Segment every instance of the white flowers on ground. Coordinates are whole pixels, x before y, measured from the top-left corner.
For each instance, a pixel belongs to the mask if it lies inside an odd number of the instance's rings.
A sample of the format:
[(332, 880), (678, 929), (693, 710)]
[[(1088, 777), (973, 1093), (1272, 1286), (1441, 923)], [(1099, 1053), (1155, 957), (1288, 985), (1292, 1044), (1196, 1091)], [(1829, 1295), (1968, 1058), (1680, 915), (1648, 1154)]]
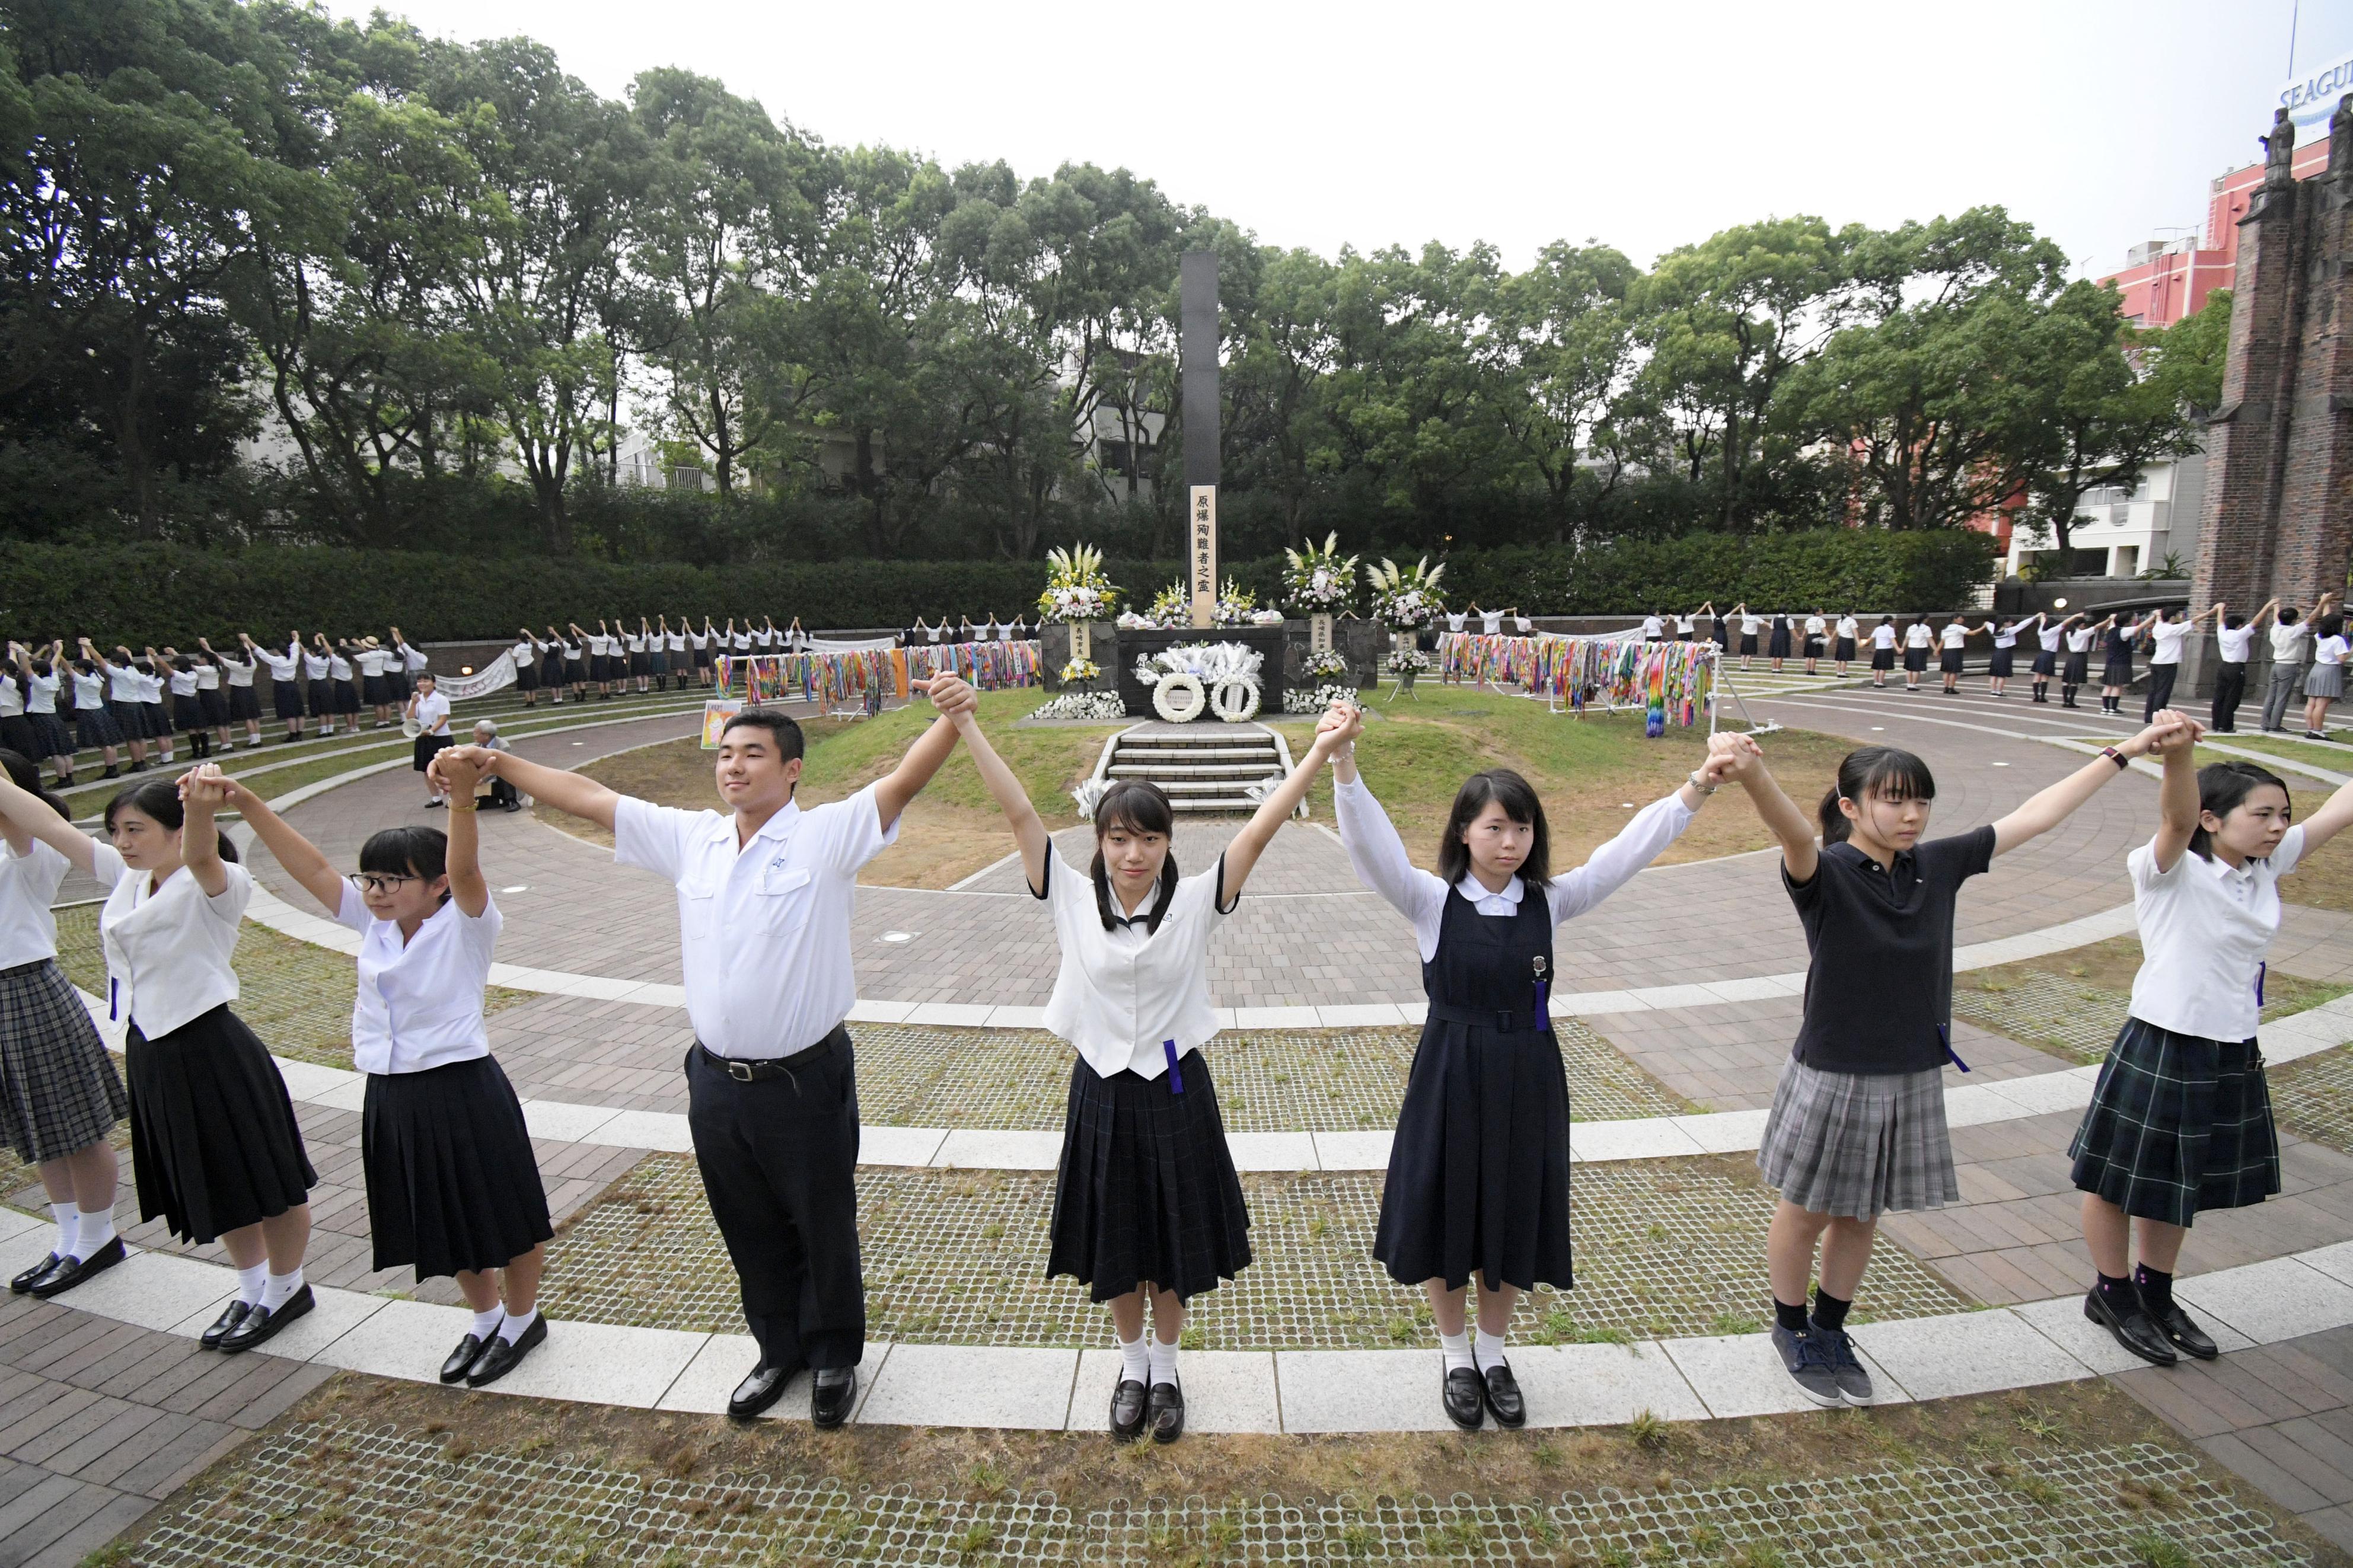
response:
[(1068, 692), (1048, 700), (1029, 716), (1035, 719), (1067, 720), (1115, 721), (1126, 718), (1124, 701), (1116, 691)]
[(1356, 692), (1354, 685), (1339, 682), (1327, 682), (1309, 690), (1294, 689), (1285, 693), (1284, 710), (1287, 714), (1313, 714), (1324, 712), (1335, 701), (1356, 701)]

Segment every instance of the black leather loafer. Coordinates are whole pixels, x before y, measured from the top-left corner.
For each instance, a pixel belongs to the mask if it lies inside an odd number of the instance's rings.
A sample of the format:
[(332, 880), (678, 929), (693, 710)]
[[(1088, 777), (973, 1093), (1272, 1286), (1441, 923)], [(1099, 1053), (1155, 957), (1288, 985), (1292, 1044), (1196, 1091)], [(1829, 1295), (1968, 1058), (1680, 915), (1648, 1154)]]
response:
[(117, 1236), (87, 1258), (63, 1259), (31, 1285), (29, 1293), (38, 1299), (47, 1299), (69, 1290), (122, 1261), (127, 1254), (121, 1237)]
[(762, 1365), (754, 1368), (736, 1387), (730, 1397), (727, 1413), (730, 1417), (747, 1420), (756, 1416), (775, 1405), (798, 1369), (797, 1365), (772, 1366)]
[(199, 1340), (200, 1350), (218, 1351), (226, 1337), (238, 1327), (253, 1308), (240, 1300), (232, 1299), (224, 1308), (213, 1324), (204, 1331)]
[(1485, 1407), (1502, 1427), (1515, 1429), (1524, 1426), (1526, 1418), (1524, 1400), (1514, 1374), (1507, 1363), (1500, 1363), (1493, 1367), (1483, 1369), (1482, 1374)]
[(818, 1429), (836, 1429), (845, 1423), (854, 1404), (858, 1384), (856, 1367), (821, 1368), (815, 1373), (810, 1418)]
[(2111, 1305), (2097, 1287), (2086, 1293), (2084, 1313), (2087, 1319), (2106, 1328), (2121, 1346), (2132, 1353), (2157, 1365), (2174, 1365), (2179, 1359), (2164, 1332), (2137, 1300), (2122, 1310)]
[(495, 1382), (513, 1370), (529, 1353), (547, 1339), (547, 1321), (543, 1314), (535, 1318), (530, 1326), (512, 1341), (495, 1334), (465, 1376), (469, 1387), (480, 1388)]
[(2168, 1341), (2179, 1350), (2197, 1359), (2210, 1361), (2219, 1357), (2219, 1346), (2176, 1302), (2170, 1302), (2163, 1315), (2151, 1315)]
[(60, 1255), (51, 1252), (37, 1264), (15, 1276), (11, 1280), (10, 1289), (13, 1294), (27, 1294), (35, 1283), (61, 1261)]
[(1179, 1383), (1155, 1383), (1151, 1386), (1147, 1401), (1147, 1414), (1153, 1439), (1155, 1444), (1172, 1444), (1182, 1435), (1185, 1418), (1185, 1404)]
[(1485, 1397), (1482, 1380), (1474, 1369), (1467, 1367), (1447, 1369), (1442, 1374), (1441, 1400), (1447, 1416), (1463, 1430), (1477, 1430), (1483, 1423)]
[(273, 1337), (289, 1323), (309, 1313), (316, 1304), (311, 1287), (306, 1283), (275, 1310), (261, 1305), (255, 1305), (240, 1322), (222, 1339), (218, 1348), (225, 1353), (237, 1353), (253, 1349)]
[[(470, 1331), (458, 1343), (442, 1364), (438, 1375), (439, 1382), (444, 1384), (454, 1384), (462, 1381), (482, 1352), (488, 1341)], [(496, 1338), (494, 1330), (491, 1338)]]
[(1131, 1442), (1143, 1436), (1147, 1410), (1148, 1389), (1145, 1384), (1131, 1378), (1122, 1378), (1116, 1385), (1110, 1401), (1109, 1427), (1111, 1435), (1120, 1442)]

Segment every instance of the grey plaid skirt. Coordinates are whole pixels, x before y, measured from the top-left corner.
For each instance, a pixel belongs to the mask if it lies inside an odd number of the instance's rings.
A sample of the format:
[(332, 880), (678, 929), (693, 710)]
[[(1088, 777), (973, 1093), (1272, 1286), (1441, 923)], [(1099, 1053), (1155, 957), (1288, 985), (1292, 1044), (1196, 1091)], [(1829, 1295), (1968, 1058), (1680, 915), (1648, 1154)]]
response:
[(128, 1110), (126, 1091), (84, 1005), (53, 959), (0, 972), (0, 1118), (19, 1159), (29, 1164), (64, 1158), (105, 1139)]
[(1817, 1070), (1792, 1058), (1780, 1077), (1757, 1159), (1764, 1179), (1788, 1201), (1809, 1212), (1868, 1220), (1885, 1213), (1941, 1206), (1959, 1197), (1945, 1110), (1941, 1068), (1899, 1074), (1858, 1074)]
[(2249, 1206), (2282, 1191), (2278, 1143), (2261, 1054), (2254, 1039), (2226, 1043), (2177, 1033), (2129, 1017), (2104, 1062), (2091, 1103), (2070, 1147), (2073, 1184), (2138, 1216), (2189, 1227), (2200, 1211)]

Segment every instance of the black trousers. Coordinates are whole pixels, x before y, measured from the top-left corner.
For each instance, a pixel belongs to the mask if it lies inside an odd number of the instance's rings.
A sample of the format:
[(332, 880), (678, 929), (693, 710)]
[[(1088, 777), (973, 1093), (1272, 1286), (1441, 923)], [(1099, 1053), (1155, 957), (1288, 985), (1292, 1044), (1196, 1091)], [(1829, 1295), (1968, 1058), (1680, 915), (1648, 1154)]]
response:
[(806, 1068), (757, 1082), (738, 1082), (693, 1047), (686, 1057), (690, 1131), (708, 1201), (738, 1275), (747, 1327), (761, 1346), (763, 1366), (829, 1368), (856, 1365), (862, 1358), (866, 1325), (855, 1186), (859, 1123), (852, 1047), (846, 1029), (838, 1026)]
[(2219, 731), (2234, 731), (2236, 710), (2243, 697), (2246, 685), (2246, 664), (2224, 662), (2219, 668), (2212, 700), (2212, 727)]
[(2178, 664), (2153, 664), (2148, 667), (2149, 683), (2145, 704), (2144, 723), (2153, 722), (2155, 713), (2169, 705), (2179, 670)]

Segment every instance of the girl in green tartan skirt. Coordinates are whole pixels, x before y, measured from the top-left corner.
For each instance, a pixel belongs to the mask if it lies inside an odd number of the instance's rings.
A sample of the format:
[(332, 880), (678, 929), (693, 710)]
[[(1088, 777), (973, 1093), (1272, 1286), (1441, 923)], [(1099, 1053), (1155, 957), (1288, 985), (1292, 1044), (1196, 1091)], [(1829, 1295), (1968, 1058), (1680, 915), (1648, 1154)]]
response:
[[(2144, 957), (2134, 984), (2130, 1016), (2104, 1062), (2095, 1090), (2071, 1147), (2073, 1184), (2083, 1191), (2082, 1225), (2097, 1276), (2084, 1310), (2129, 1352), (2158, 1365), (2173, 1365), (2182, 1354), (2211, 1361), (2219, 1348), (2173, 1297), (2173, 1277), (2187, 1230), (2200, 1211), (2253, 1205), (2281, 1190), (2278, 1142), (2257, 1040), (2265, 954), (2282, 919), (2276, 883), (2353, 819), (2353, 784), (2341, 787), (2308, 822), (2292, 826), (2288, 789), (2277, 775), (2249, 761), (2196, 767), (2191, 752), (2199, 727), (2191, 725), (2156, 748), (2165, 759), (2158, 833), (2127, 858)], [(2131, 1231), (2137, 1230), (2139, 1267), (2130, 1268)]]

